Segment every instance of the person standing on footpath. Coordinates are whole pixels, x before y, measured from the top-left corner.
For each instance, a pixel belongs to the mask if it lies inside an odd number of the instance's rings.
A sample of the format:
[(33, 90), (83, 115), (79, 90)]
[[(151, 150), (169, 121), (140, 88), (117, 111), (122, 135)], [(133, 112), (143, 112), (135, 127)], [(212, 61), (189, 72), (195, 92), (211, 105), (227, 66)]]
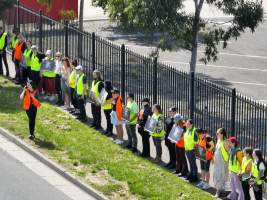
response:
[[(115, 126), (117, 134), (117, 138), (114, 141), (116, 144), (121, 145), (124, 143), (123, 140), (123, 135), (122, 118), (122, 100), (120, 96), (120, 91), (117, 89), (113, 89), (112, 92), (112, 108), (111, 117), (112, 115), (113, 112), (116, 116), (114, 116), (111, 118), (116, 118), (116, 123), (113, 124)], [(113, 122), (112, 121), (114, 120), (111, 120), (112, 124)]]
[(41, 53), (39, 53), (36, 45), (32, 45), (31, 49), (33, 53), (31, 57), (31, 78), (35, 86), (40, 88), (40, 83), (41, 79), (40, 72), (42, 60), (45, 58), (45, 55)]
[(3, 75), (3, 62), (5, 66), (6, 74), (5, 74), (8, 78), (9, 74), (9, 69), (7, 61), (6, 53), (7, 41), (7, 32), (6, 32), (2, 29), (4, 28), (0, 26), (0, 75)]
[(62, 92), (61, 87), (61, 83), (62, 69), (63, 65), (62, 60), (62, 56), (61, 52), (56, 52), (55, 59), (55, 75), (56, 73), (55, 82), (55, 88), (57, 95), (58, 99), (56, 104), (59, 106), (64, 105)]
[(161, 144), (165, 134), (164, 127), (164, 118), (162, 114), (162, 110), (160, 105), (156, 104), (153, 107), (153, 111), (152, 120), (153, 118), (156, 122), (155, 132), (151, 133), (152, 139), (153, 137), (153, 142), (156, 148), (156, 156), (154, 160), (152, 160), (156, 163), (160, 163), (161, 162), (162, 150), (162, 146)]
[(110, 115), (112, 111), (112, 89), (113, 89), (111, 81), (107, 80), (105, 82), (105, 89), (108, 94), (106, 98), (105, 102), (102, 107), (103, 108), (107, 123), (107, 127), (105, 132), (104, 134), (109, 137), (113, 135), (113, 126), (111, 122), (111, 117)]
[(243, 153), (239, 147), (238, 148), (239, 142), (236, 138), (237, 137), (231, 137), (227, 140), (231, 143), (229, 143), (230, 147), (228, 162), (228, 164), (230, 175), (230, 185), (231, 191), (227, 198), (231, 200), (244, 200), (244, 194), (242, 186), (239, 175), (240, 171), (241, 173), (241, 168), (243, 157)]
[(150, 145), (149, 140), (150, 136), (149, 132), (145, 131), (144, 128), (147, 121), (148, 117), (152, 115), (152, 110), (149, 104), (150, 102), (151, 101), (147, 98), (144, 98), (141, 103), (142, 103), (142, 108), (139, 113), (138, 118), (138, 131), (141, 136), (142, 140), (143, 152), (142, 150), (141, 156), (147, 158), (145, 157), (150, 157)]
[(25, 50), (23, 55), (25, 59), (26, 69), (26, 76), (25, 74), (26, 81), (28, 79), (32, 80), (31, 75), (31, 58), (33, 53), (31, 47), (32, 47), (32, 43), (29, 39), (27, 42), (27, 46)]
[(80, 65), (75, 68), (75, 69), (78, 76), (77, 80), (76, 89), (77, 100), (79, 109), (79, 116), (76, 118), (78, 119), (82, 122), (86, 122), (87, 120), (86, 112), (85, 107), (86, 101), (85, 103), (86, 93), (87, 85), (86, 87), (87, 82), (87, 78), (83, 72), (83, 67)]
[[(94, 70), (93, 75), (93, 79), (91, 87), (91, 92), (93, 92), (97, 99), (98, 98), (99, 98), (101, 92), (104, 87), (104, 84), (101, 75), (100, 71), (96, 70)], [(93, 118), (93, 122), (91, 126), (92, 127), (93, 127), (97, 130), (101, 130), (101, 105), (99, 105), (95, 103), (91, 103), (91, 107)]]
[(29, 133), (30, 131), (29, 139), (33, 140), (35, 137), (34, 130), (35, 132), (35, 124), (37, 112), (37, 108), (41, 106), (41, 105), (37, 99), (38, 91), (36, 85), (34, 85), (34, 83), (30, 81), (28, 81), (22, 92), (20, 96), (20, 99), (23, 100), (23, 108), (26, 112), (29, 120)]
[(178, 110), (174, 107), (171, 107), (168, 112), (168, 117), (165, 121), (165, 133), (166, 131), (165, 140), (165, 144), (168, 149), (169, 153), (169, 163), (164, 167), (167, 167), (169, 169), (175, 169), (176, 165), (176, 160), (175, 147), (175, 143), (171, 142), (168, 138), (169, 134), (171, 131), (173, 127), (174, 123), (174, 116), (176, 115), (177, 111)]
[(138, 116), (138, 106), (136, 102), (134, 100), (134, 94), (130, 93), (129, 92), (127, 99), (127, 106), (126, 106), (129, 110), (130, 114), (129, 118), (129, 122), (126, 122), (126, 127), (128, 138), (128, 143), (126, 147), (132, 151), (133, 153), (137, 152), (137, 142), (136, 127)]
[(198, 175), (198, 171), (196, 163), (195, 148), (195, 146), (198, 142), (198, 136), (196, 133), (196, 129), (194, 126), (193, 120), (190, 119), (186, 121), (186, 131), (184, 135), (184, 143), (186, 156), (188, 160), (190, 168), (189, 174), (187, 178), (186, 179), (190, 182), (198, 182), (199, 180)]

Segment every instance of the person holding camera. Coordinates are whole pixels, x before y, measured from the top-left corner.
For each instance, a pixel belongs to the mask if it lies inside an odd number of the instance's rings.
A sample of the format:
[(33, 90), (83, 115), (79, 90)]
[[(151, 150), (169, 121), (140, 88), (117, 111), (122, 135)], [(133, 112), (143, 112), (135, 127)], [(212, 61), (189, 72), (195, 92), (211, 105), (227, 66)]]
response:
[(22, 92), (20, 96), (20, 99), (23, 100), (23, 109), (25, 110), (29, 120), (29, 133), (30, 131), (29, 139), (33, 140), (35, 137), (34, 130), (35, 132), (35, 124), (37, 112), (37, 108), (41, 106), (40, 102), (37, 99), (38, 91), (36, 85), (32, 83), (34, 82), (28, 81)]

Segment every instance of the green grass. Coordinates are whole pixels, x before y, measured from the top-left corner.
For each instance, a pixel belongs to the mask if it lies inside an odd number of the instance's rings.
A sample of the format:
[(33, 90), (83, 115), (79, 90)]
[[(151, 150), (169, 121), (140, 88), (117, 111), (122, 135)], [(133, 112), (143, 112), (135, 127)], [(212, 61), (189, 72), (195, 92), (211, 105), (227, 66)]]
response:
[[(211, 195), (194, 187), (165, 170), (144, 159), (134, 155), (130, 152), (114, 144), (107, 138), (96, 131), (79, 122), (52, 105), (43, 102), (41, 107), (38, 111), (37, 118), (37, 125), (36, 130), (38, 139), (34, 142), (27, 139), (28, 134), (27, 117), (25, 113), (21, 108), (21, 102), (18, 98), (22, 89), (0, 76), (0, 126), (7, 129), (27, 142), (36, 147), (42, 152), (59, 163), (66, 168), (72, 173), (95, 188), (99, 190), (112, 199), (161, 199), (165, 200), (180, 199), (197, 199), (202, 200), (214, 199)], [(91, 181), (89, 177), (97, 176), (102, 171), (107, 172), (108, 176), (103, 178), (108, 182), (102, 185)]]

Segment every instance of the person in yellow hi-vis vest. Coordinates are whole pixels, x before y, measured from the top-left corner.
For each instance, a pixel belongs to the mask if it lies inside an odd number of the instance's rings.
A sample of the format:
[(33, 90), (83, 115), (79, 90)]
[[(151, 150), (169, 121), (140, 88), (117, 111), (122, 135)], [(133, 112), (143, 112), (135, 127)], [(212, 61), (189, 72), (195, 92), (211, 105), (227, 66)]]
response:
[(74, 67), (77, 67), (73, 65), (72, 66), (72, 72), (70, 74), (69, 79), (69, 83), (70, 99), (72, 106), (73, 104), (74, 110), (71, 110), (70, 113), (74, 114), (78, 114), (78, 104), (76, 96), (75, 88), (76, 88), (77, 75), (76, 71)]
[(87, 120), (86, 112), (85, 107), (86, 101), (85, 103), (87, 84), (87, 78), (85, 74), (83, 72), (83, 67), (80, 65), (75, 68), (75, 69), (78, 76), (76, 84), (76, 91), (77, 99), (79, 110), (80, 112), (78, 117), (76, 118), (83, 122), (86, 122)]
[(32, 43), (29, 39), (26, 43), (26, 49), (25, 49), (23, 54), (24, 58), (25, 65), (23, 69), (23, 77), (24, 81), (28, 81), (26, 80), (29, 79), (31, 80), (31, 57), (33, 53), (31, 48), (32, 44)]
[(105, 135), (109, 137), (113, 136), (113, 124), (111, 122), (111, 117), (110, 115), (112, 111), (113, 106), (112, 105), (112, 91), (113, 89), (111, 81), (107, 80), (105, 82), (105, 89), (108, 94), (105, 101), (104, 105), (102, 106), (106, 119), (107, 123), (107, 127), (105, 133)]
[(45, 55), (39, 52), (38, 53), (38, 49), (36, 45), (32, 45), (31, 48), (31, 49), (33, 53), (31, 57), (31, 79), (33, 82), (39, 89), (40, 91), (40, 85), (41, 77), (40, 73), (41, 65), (42, 60), (45, 58)]
[(9, 69), (6, 56), (7, 39), (7, 32), (4, 31), (3, 27), (0, 26), (0, 75), (3, 75), (3, 70), (2, 61), (3, 61), (5, 66), (6, 72), (6, 76), (9, 76)]
[(253, 159), (254, 161), (252, 165), (251, 174), (253, 178), (253, 180), (251, 183), (251, 185), (253, 188), (254, 195), (256, 200), (262, 200), (263, 198), (263, 184), (266, 178), (266, 164), (264, 160), (262, 151), (259, 149), (254, 149), (253, 154)]
[[(102, 76), (99, 70), (94, 70), (93, 75), (93, 79), (91, 87), (91, 93), (92, 91), (97, 98), (98, 98), (100, 94), (102, 89), (104, 88), (104, 84), (102, 80)], [(93, 124), (92, 122), (91, 127), (93, 127), (98, 130), (102, 129), (101, 126), (101, 105), (99, 105), (95, 103), (91, 103), (91, 109), (93, 117)]]
[(231, 137), (227, 140), (229, 140), (230, 148), (228, 160), (228, 166), (230, 174), (230, 185), (231, 191), (227, 198), (231, 199), (232, 200), (244, 200), (244, 194), (242, 186), (239, 175), (241, 171), (242, 162), (243, 158), (243, 153), (239, 147), (239, 141), (235, 138), (237, 137)]
[(151, 135), (153, 139), (154, 144), (156, 148), (156, 157), (154, 160), (154, 162), (158, 163), (161, 162), (162, 150), (162, 145), (161, 147), (162, 139), (163, 141), (165, 135), (164, 126), (164, 117), (162, 114), (162, 110), (160, 105), (157, 104), (153, 106), (153, 113), (152, 118), (157, 121), (156, 130), (155, 132), (151, 133)]
[(136, 102), (135, 100), (134, 102), (134, 94), (130, 93), (129, 93), (127, 97), (127, 107), (129, 110), (130, 115), (129, 116), (129, 121), (126, 122), (126, 127), (128, 138), (128, 143), (126, 147), (129, 149), (131, 149), (132, 152), (135, 153), (137, 152), (137, 141), (136, 128), (138, 117), (138, 106)]

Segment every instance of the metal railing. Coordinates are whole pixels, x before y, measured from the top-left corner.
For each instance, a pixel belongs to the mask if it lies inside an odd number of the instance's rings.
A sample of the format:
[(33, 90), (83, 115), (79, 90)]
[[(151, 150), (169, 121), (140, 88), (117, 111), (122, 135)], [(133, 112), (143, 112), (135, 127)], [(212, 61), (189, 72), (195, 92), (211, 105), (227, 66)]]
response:
[(38, 46), (41, 51), (48, 49), (64, 52), (66, 56), (77, 59), (79, 63), (85, 67), (85, 72), (89, 75), (95, 69), (99, 69), (103, 74), (105, 80), (108, 79), (112, 81), (113, 85), (121, 90), (121, 95), (125, 100), (125, 94), (130, 92), (135, 94), (138, 102), (145, 97), (150, 98), (153, 104), (157, 103), (161, 105), (165, 114), (170, 106), (176, 106), (179, 112), (185, 117), (194, 119), (197, 127), (207, 128), (213, 136), (217, 128), (224, 126), (230, 135), (236, 135), (240, 141), (242, 147), (248, 146), (261, 148), (266, 156), (267, 110), (266, 106), (241, 94), (238, 94), (235, 89), (226, 88), (206, 80), (192, 73), (187, 73), (179, 70), (172, 66), (158, 62), (156, 58), (151, 58), (132, 51), (123, 45), (117, 45), (92, 33), (82, 32), (71, 26), (66, 22), (62, 23), (43, 15), (42, 12), (35, 12), (18, 4), (6, 13), (5, 25), (7, 30), (11, 32), (14, 26), (19, 27), (24, 36)]

